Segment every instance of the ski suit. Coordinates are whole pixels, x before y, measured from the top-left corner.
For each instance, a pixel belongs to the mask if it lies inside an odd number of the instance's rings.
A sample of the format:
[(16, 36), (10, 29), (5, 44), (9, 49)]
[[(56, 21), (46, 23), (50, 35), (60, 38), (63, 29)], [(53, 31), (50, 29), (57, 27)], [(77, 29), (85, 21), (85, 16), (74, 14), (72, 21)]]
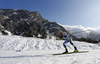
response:
[(72, 39), (71, 35), (70, 35), (65, 32), (62, 33), (63, 40), (65, 40), (65, 42), (63, 44), (64, 48), (67, 48), (66, 45), (69, 41), (70, 43), (74, 48), (76, 46), (72, 43)]

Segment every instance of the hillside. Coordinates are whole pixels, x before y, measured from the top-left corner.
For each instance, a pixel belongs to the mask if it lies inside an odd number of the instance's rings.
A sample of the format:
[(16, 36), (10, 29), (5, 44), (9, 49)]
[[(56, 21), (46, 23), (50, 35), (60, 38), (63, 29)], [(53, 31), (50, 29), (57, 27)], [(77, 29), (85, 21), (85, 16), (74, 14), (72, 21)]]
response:
[(76, 37), (78, 41), (85, 41), (91, 43), (96, 43), (100, 42), (100, 28), (99, 27), (97, 28), (92, 28), (86, 27), (86, 28), (80, 25), (78, 26), (72, 26), (66, 25), (62, 25), (64, 28), (74, 36)]
[[(0, 36), (0, 50), (8, 50), (6, 51), (11, 50), (15, 51), (20, 50), (21, 51), (26, 50), (30, 51), (28, 50), (61, 50), (65, 49), (63, 48), (63, 44), (61, 44), (65, 41), (61, 40), (55, 40), (55, 38), (53, 39), (43, 39), (35, 38), (29, 37), (31, 38), (27, 37), (15, 36)], [(100, 49), (100, 46), (97, 44), (91, 44), (84, 42), (73, 41), (76, 46), (77, 46), (79, 50), (83, 50), (88, 49), (86, 50)], [(71, 49), (73, 49), (73, 48), (68, 42), (67, 46)]]
[(28, 37), (35, 37), (46, 38), (48, 34), (55, 36), (57, 36), (57, 35), (56, 33), (60, 30), (67, 32), (64, 28), (55, 22), (51, 22), (43, 18), (39, 12), (37, 11), (32, 11), (32, 12), (27, 10), (19, 9), (20, 10), (12, 9), (0, 9), (0, 28), (1, 34), (2, 32), (5, 36), (6, 35), (8, 34), (4, 31), (6, 30), (10, 32), (11, 32), (12, 35), (18, 35)]

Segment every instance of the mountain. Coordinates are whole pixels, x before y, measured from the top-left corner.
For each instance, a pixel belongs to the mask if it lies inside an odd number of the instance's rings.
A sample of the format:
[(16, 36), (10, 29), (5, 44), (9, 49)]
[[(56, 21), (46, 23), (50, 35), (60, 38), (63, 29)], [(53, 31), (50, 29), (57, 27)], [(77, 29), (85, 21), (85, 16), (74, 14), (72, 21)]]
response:
[[(55, 22), (52, 22), (42, 17), (40, 13), (37, 11), (31, 11), (20, 9), (19, 10), (13, 9), (0, 9), (0, 34), (7, 35), (11, 34), (13, 35), (17, 35), (27, 37), (32, 37), (43, 38), (47, 38), (51, 39), (53, 35), (54, 36), (55, 36), (57, 40), (58, 38), (56, 37), (59, 37), (58, 32), (58, 31), (62, 30), (61, 31), (65, 32), (70, 33), (72, 34), (72, 36), (74, 40), (83, 41), (89, 42), (96, 43), (100, 42), (100, 37), (99, 39), (100, 34), (99, 32), (95, 32), (95, 30), (91, 30), (90, 32), (85, 31), (85, 30), (89, 30), (90, 29), (86, 29), (81, 26), (76, 27), (64, 26), (59, 24)], [(76, 32), (80, 32), (81, 33), (73, 34), (71, 33), (74, 33)], [(81, 32), (82, 30), (84, 32)]]
[(63, 27), (55, 22), (51, 22), (43, 18), (39, 12), (37, 11), (31, 11), (33, 12), (29, 11), (20, 9), (19, 10), (13, 9), (0, 9), (0, 30), (3, 34), (7, 33), (4, 31), (6, 30), (10, 32), (14, 35), (19, 35), (27, 37), (34, 37), (32, 36), (37, 37), (46, 38), (48, 34), (49, 35), (57, 36), (57, 32), (60, 30), (67, 32)]

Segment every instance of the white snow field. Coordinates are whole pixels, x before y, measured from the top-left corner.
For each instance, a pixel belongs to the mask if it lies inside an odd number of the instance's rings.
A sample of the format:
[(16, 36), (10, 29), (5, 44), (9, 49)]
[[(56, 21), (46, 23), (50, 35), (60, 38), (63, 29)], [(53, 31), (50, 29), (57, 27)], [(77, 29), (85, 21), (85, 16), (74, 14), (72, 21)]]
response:
[[(86, 53), (77, 53), (71, 54), (59, 55), (55, 55), (55, 56), (51, 54), (64, 52), (64, 49), (62, 43), (65, 41), (61, 40), (48, 39), (44, 39), (32, 38), (17, 36), (4, 36), (0, 35), (0, 64), (100, 64), (100, 45), (98, 44), (93, 44), (84, 42), (74, 41), (73, 42), (76, 46), (79, 49), (77, 50), (90, 51)], [(68, 43), (67, 46), (69, 51), (73, 51), (74, 50), (72, 46)]]

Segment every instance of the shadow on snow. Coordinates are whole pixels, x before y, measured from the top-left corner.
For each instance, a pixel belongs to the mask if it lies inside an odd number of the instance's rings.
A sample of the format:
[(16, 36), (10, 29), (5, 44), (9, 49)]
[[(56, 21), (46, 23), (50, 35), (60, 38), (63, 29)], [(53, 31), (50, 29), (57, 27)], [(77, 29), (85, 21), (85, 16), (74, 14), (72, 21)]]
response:
[(3, 56), (1, 57), (0, 55), (0, 58), (23, 58), (34, 57), (48, 57), (45, 55), (22, 55), (20, 56)]

